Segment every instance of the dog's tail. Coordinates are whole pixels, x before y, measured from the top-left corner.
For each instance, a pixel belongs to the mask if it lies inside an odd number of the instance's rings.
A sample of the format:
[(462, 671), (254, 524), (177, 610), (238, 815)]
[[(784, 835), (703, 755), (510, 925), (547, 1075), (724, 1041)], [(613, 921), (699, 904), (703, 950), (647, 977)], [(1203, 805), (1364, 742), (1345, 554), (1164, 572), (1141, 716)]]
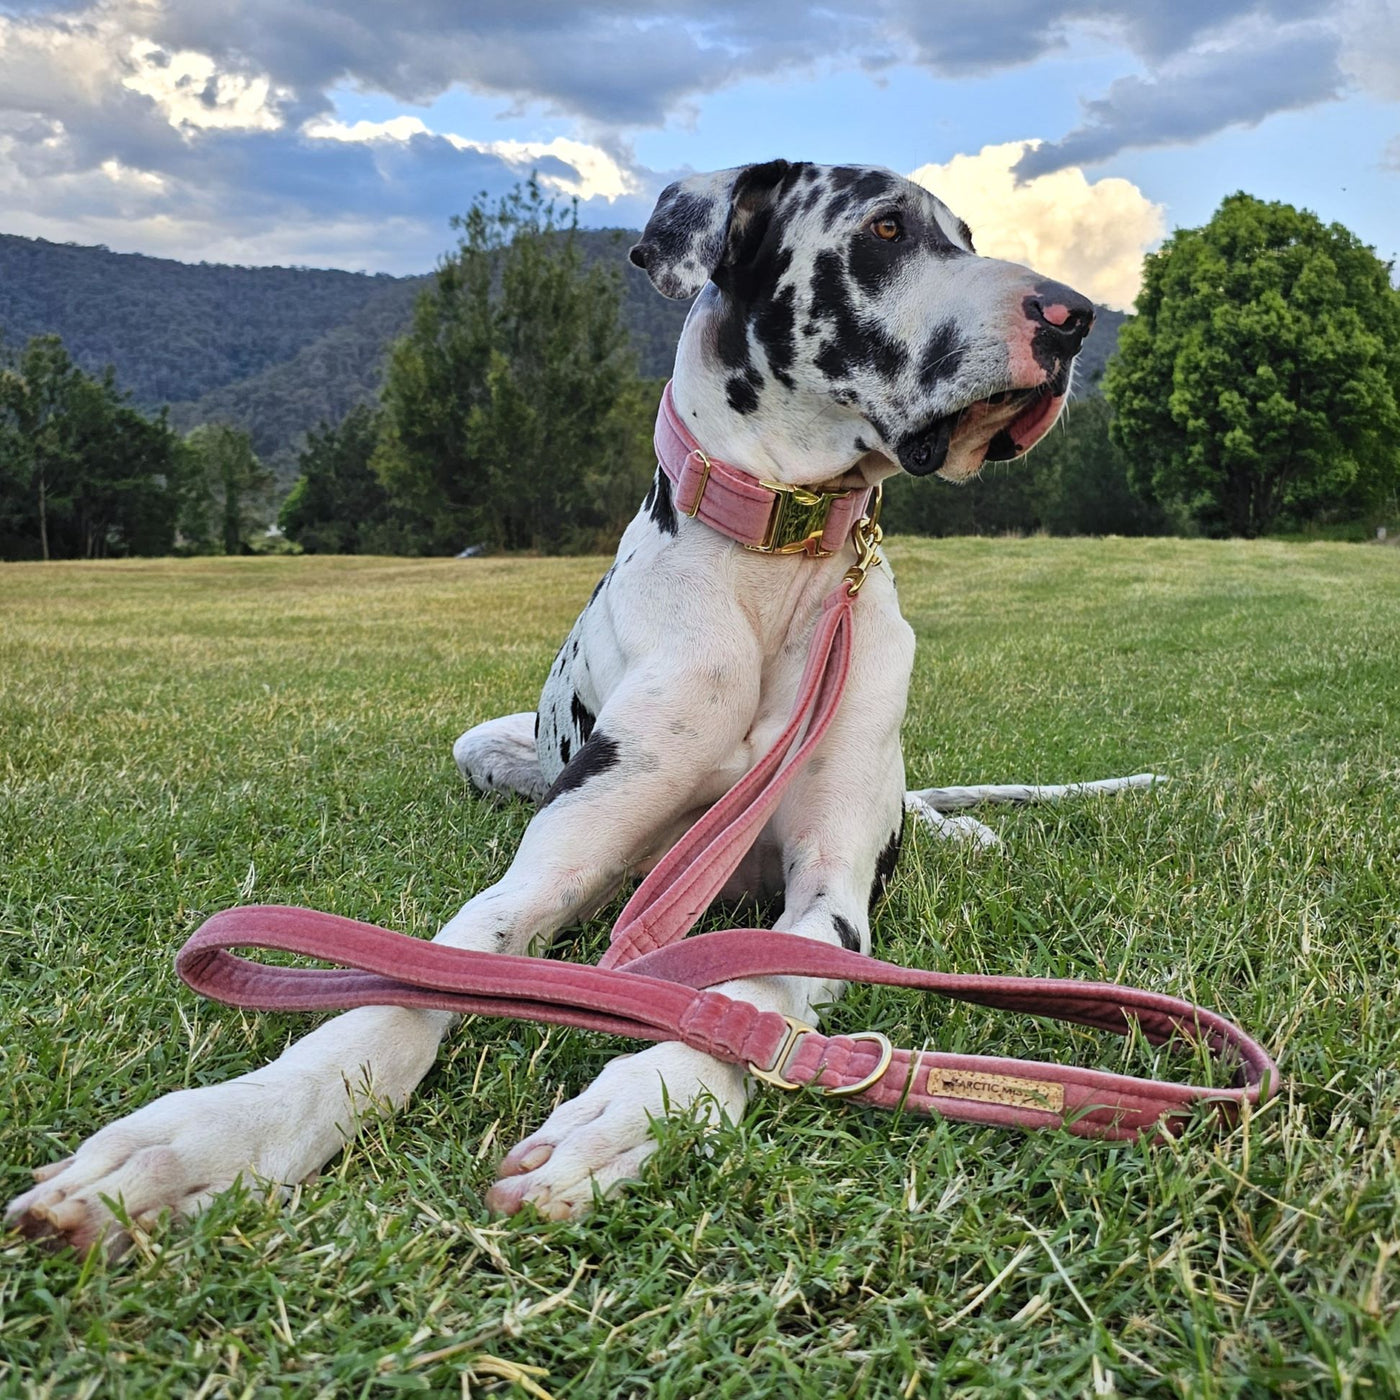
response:
[(1032, 785), (1012, 784), (934, 788), (909, 791), (906, 796), (906, 806), (913, 801), (939, 812), (965, 809), (985, 804), (1007, 804), (1056, 803), (1067, 799), (1099, 793), (1110, 793), (1136, 788), (1149, 788), (1168, 781), (1165, 776), (1151, 773), (1142, 773), (1126, 777), (1059, 785)]

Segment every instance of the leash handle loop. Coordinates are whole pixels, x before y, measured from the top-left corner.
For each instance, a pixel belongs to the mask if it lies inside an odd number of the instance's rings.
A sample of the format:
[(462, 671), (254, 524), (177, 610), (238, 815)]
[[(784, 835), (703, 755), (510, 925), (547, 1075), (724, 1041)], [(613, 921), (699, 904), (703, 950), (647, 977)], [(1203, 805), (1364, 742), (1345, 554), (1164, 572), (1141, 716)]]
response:
[[(617, 969), (455, 949), (330, 914), (280, 906), (246, 906), (217, 913), (196, 931), (177, 956), (176, 971), (196, 992), (228, 1004), (267, 1010), (317, 1010), (369, 1005), (394, 1005), (570, 1025), (654, 1041), (679, 1040), (726, 1061), (747, 1065), (757, 1078), (781, 1088), (809, 1087), (873, 1106), (1025, 1129), (1062, 1126), (1079, 1135), (1119, 1139), (1172, 1132), (1197, 1104), (1208, 1104), (1228, 1122), (1276, 1092), (1278, 1071), (1263, 1048), (1222, 1016), (1179, 999), (1111, 984), (940, 973), (902, 967), (793, 935), (750, 929), (713, 933), (662, 948)], [(916, 988), (971, 1002), (1129, 1034), (1136, 1026), (1153, 1045), (1178, 1039), (1206, 1046), (1216, 1058), (1235, 1066), (1239, 1083), (1226, 1089), (1160, 1081), (1044, 1062), (893, 1048), (878, 1031), (833, 1036), (711, 989), (717, 984), (749, 976), (800, 975)], [(236, 946), (295, 952), (340, 965), (338, 969), (276, 967), (234, 956)]]

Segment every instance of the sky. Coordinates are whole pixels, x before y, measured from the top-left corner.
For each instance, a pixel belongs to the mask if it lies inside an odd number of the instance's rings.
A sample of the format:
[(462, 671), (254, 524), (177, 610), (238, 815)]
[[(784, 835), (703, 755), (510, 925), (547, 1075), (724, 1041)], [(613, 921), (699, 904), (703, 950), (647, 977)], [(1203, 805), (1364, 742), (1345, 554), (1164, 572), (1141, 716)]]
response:
[(1400, 255), (1400, 0), (826, 0), (346, 0), (0, 0), (0, 231), (195, 261), (326, 266), (395, 273), (428, 271), (455, 240), (448, 221), (482, 191), (495, 197), (535, 170), (551, 194), (576, 199), (584, 226), (641, 227), (660, 188), (679, 175), (781, 157), (889, 166), (928, 185), (972, 225), (979, 251), (1028, 263), (1114, 308), (1131, 308), (1143, 256), (1175, 228), (1200, 225), (1233, 190), (1297, 204), (1348, 226), (1388, 261)]

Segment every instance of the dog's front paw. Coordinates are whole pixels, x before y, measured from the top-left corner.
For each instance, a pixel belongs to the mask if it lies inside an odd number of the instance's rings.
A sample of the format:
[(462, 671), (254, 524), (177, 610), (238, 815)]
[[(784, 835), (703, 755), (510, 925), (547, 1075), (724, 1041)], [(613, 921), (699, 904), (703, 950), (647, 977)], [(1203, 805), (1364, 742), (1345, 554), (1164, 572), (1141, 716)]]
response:
[(111, 1208), (119, 1202), (128, 1219), (145, 1227), (164, 1211), (181, 1218), (195, 1215), (239, 1178), (269, 1177), (277, 1181), (297, 1180), (318, 1163), (291, 1177), (281, 1173), (298, 1170), (293, 1099), (267, 1084), (240, 1080), (168, 1094), (93, 1134), (68, 1159), (35, 1170), (36, 1185), (13, 1200), (5, 1211), (5, 1223), (31, 1238), (43, 1238), (81, 1250), (103, 1243), (114, 1256), (129, 1244), (129, 1233)]
[(581, 1216), (592, 1205), (595, 1190), (606, 1194), (637, 1174), (657, 1145), (651, 1130), (652, 1120), (688, 1110), (697, 1102), (711, 1121), (739, 1116), (747, 1097), (744, 1070), (670, 1041), (640, 1053), (613, 1059), (585, 1092), (558, 1107), (540, 1129), (522, 1141), (502, 1161), (497, 1180), (485, 1199), (491, 1211), (511, 1215), (528, 1203), (549, 1220)]

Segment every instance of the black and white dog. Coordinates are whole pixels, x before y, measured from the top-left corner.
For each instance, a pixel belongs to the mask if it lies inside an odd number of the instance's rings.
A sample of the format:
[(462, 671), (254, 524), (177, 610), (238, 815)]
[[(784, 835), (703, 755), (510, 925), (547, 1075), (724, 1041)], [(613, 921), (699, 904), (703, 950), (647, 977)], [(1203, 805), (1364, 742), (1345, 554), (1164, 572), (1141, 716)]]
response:
[[(965, 481), (987, 462), (1020, 456), (1052, 426), (1093, 313), (1085, 298), (1018, 265), (977, 256), (968, 227), (929, 192), (886, 170), (775, 162), (683, 179), (665, 190), (631, 258), (667, 297), (697, 297), (678, 347), (672, 392), (679, 415), (708, 453), (769, 481), (825, 489), (871, 486), (898, 470)], [(437, 936), (450, 945), (518, 954), (601, 906), (620, 885), (648, 866), (767, 749), (787, 719), (821, 604), (853, 561), (852, 547), (826, 558), (754, 554), (677, 510), (661, 472), (549, 674), (537, 714), (512, 715), (471, 729), (454, 746), (459, 767), (480, 788), (521, 793), (541, 803), (507, 874), (464, 905)], [(341, 1015), (307, 1035), (271, 1064), (223, 1084), (173, 1093), (102, 1129), (9, 1206), (23, 1228), (83, 1245), (121, 1233), (103, 1198), (120, 1199), (133, 1217), (195, 1212), (240, 1176), (293, 1184), (332, 1158), (363, 1116), (403, 1105), (432, 1062), (451, 1018), (429, 1011), (369, 1007)], [(735, 877), (729, 893), (782, 891), (780, 930), (869, 950), (869, 909), (897, 860), (906, 805), (941, 832), (995, 840), (980, 823), (939, 813), (983, 798), (1052, 798), (1076, 789), (945, 789), (906, 794), (900, 734), (915, 643), (885, 568), (872, 572), (859, 601), (848, 690), (831, 729)], [(703, 1098), (713, 1112), (738, 1116), (748, 1093), (744, 1071), (674, 1042), (620, 1058), (505, 1157), (488, 1204), (507, 1213), (529, 1203), (553, 1218), (584, 1211), (596, 1191), (633, 1175), (653, 1148), (650, 1119)], [(794, 977), (736, 984), (725, 990), (807, 1021), (840, 989)], [(1146, 776), (1083, 786), (1111, 788), (1151, 781)]]

